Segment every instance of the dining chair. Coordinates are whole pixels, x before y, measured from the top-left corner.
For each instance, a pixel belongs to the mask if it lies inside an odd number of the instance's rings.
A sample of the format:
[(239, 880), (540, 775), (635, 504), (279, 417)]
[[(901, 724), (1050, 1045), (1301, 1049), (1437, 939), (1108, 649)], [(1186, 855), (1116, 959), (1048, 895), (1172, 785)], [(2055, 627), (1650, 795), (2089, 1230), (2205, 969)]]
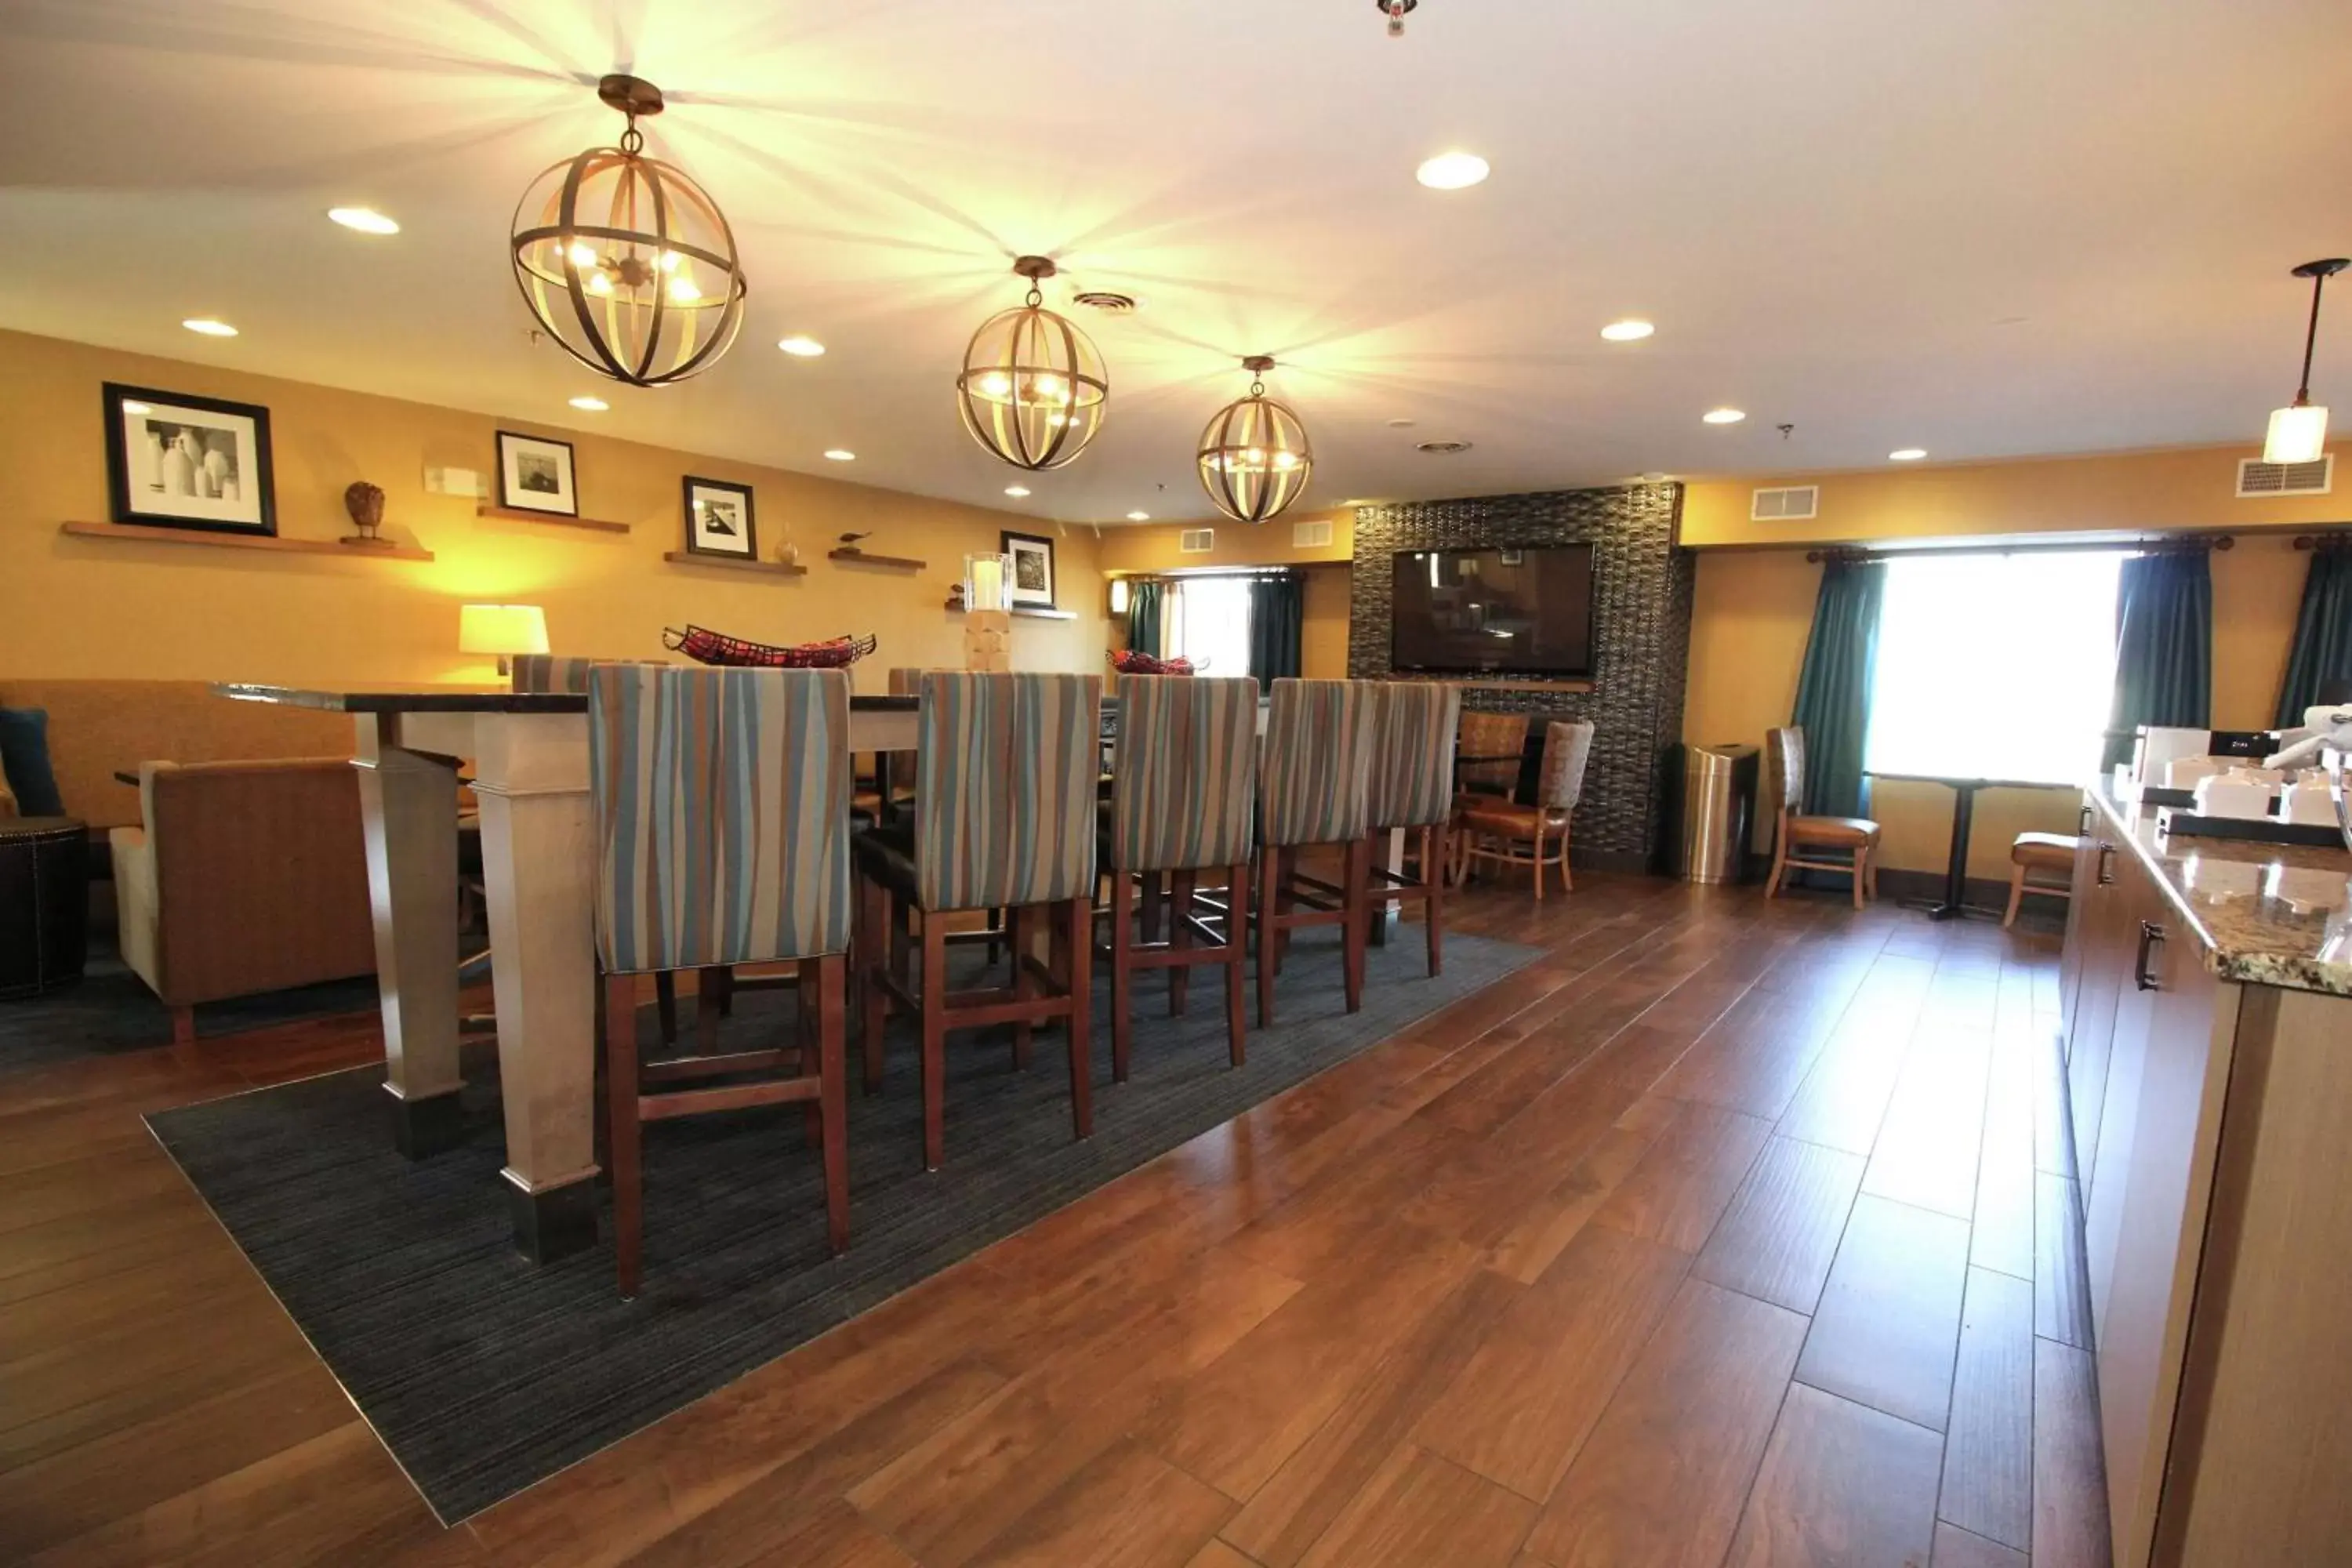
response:
[[(1097, 868), (1097, 725), (1103, 681), (1095, 675), (927, 673), (920, 678), (917, 789), (911, 835), (888, 827), (860, 836), (855, 851), (863, 883), (857, 907), (866, 1082), (879, 1088), (885, 1027), (892, 1011), (915, 1012), (921, 1021), (920, 1069), (925, 1168), (937, 1170), (943, 1159), (944, 1046), (950, 1030), (1012, 1024), (1016, 1065), (1026, 1062), (1032, 1026), (1061, 1020), (1066, 1026), (1075, 1131), (1081, 1139), (1092, 1133), (1089, 1046), (1092, 901)], [(1005, 909), (1013, 968), (1009, 985), (950, 993), (946, 965), (950, 917)], [(920, 919), (919, 981), (911, 987), (894, 956), (893, 932), (908, 910)], [(1047, 928), (1051, 958), (1042, 964), (1032, 951), (1040, 923)]]
[[(1360, 1011), (1369, 921), (1369, 795), (1376, 682), (1283, 679), (1274, 680), (1259, 761), (1259, 889), (1256, 907), (1258, 1026), (1269, 1027), (1274, 1018), (1274, 987), (1289, 932), (1307, 926), (1339, 925), (1346, 1011)], [(1297, 868), (1301, 848), (1336, 848), (1342, 861), (1341, 881), (1336, 885), (1305, 876)]]
[[(1808, 815), (1804, 810), (1806, 765), (1805, 734), (1801, 725), (1771, 729), (1767, 738), (1772, 781), (1780, 803), (1772, 867), (1765, 896), (1777, 897), (1783, 889), (1786, 873), (1795, 869), (1818, 869), (1852, 877), (1853, 908), (1862, 910), (1866, 897), (1876, 898), (1876, 857), (1880, 837), (1880, 825), (1867, 818)], [(1845, 850), (1848, 860), (1805, 859), (1807, 850)]]
[(1462, 763), (1457, 771), (1458, 794), (1509, 796), (1517, 787), (1530, 720), (1526, 713), (1486, 712), (1465, 708), (1460, 711), (1457, 731), (1457, 755), (1462, 758), (1505, 759)]
[[(1236, 1068), (1244, 1062), (1244, 973), (1248, 926), (1253, 790), (1255, 776), (1258, 684), (1255, 679), (1121, 675), (1115, 683), (1120, 731), (1112, 763), (1111, 800), (1097, 857), (1109, 881), (1108, 958), (1110, 965), (1114, 1081), (1129, 1078), (1133, 977), (1137, 970), (1168, 970), (1170, 1015), (1182, 1013), (1190, 968), (1206, 963), (1223, 966), (1230, 1061)], [(1137, 942), (1132, 895), (1136, 878), (1164, 875), (1171, 889), (1168, 940)], [(1222, 903), (1199, 899), (1198, 878), (1203, 870), (1223, 875), (1228, 890)], [(1222, 918), (1222, 930), (1202, 913)]]
[[(1450, 826), (1454, 808), (1454, 758), (1461, 695), (1459, 686), (1430, 682), (1380, 682), (1374, 690), (1372, 761), (1368, 788), (1370, 901), (1375, 912), (1416, 899), (1423, 904), (1428, 974), (1441, 973), (1444, 889), (1450, 873)], [(1416, 870), (1391, 872), (1377, 862), (1380, 841), (1399, 829), (1418, 837)]]
[[(2063, 900), (2071, 900), (2074, 862), (2082, 841), (2075, 836), (2037, 832), (2021, 832), (2011, 845), (2011, 890), (2001, 926), (2005, 929), (2014, 926), (2024, 897), (2029, 893), (2048, 895)], [(2029, 872), (2045, 872), (2045, 880), (2029, 880)]]
[[(644, 1121), (801, 1101), (823, 1163), (829, 1247), (845, 1247), (849, 1223), (844, 1054), (845, 962), (851, 934), (849, 680), (843, 671), (596, 666), (589, 675), (590, 813), (595, 861), (594, 926), (604, 987), (602, 1019), (620, 1293), (634, 1297), (640, 1282), (643, 1220), (642, 1128)], [(787, 962), (796, 965), (800, 1005), (790, 1045), (646, 1061), (638, 1055), (635, 976)]]
[(1596, 729), (1591, 721), (1548, 723), (1535, 802), (1527, 804), (1506, 798), (1467, 796), (1457, 811), (1456, 827), (1461, 836), (1465, 876), (1481, 860), (1531, 867), (1536, 900), (1544, 898), (1545, 868), (1556, 866), (1563, 891), (1574, 890), (1569, 856), (1573, 816), (1580, 800)]

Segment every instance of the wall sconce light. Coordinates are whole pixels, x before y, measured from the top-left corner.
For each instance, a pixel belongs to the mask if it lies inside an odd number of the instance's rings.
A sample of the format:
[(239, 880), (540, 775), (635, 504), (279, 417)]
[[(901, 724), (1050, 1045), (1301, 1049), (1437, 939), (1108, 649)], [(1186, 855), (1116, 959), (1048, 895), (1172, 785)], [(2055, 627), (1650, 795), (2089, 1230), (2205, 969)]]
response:
[(1128, 612), (1129, 602), (1129, 585), (1125, 578), (1114, 578), (1110, 581), (1108, 605), (1110, 613), (1115, 616), (1123, 616)]

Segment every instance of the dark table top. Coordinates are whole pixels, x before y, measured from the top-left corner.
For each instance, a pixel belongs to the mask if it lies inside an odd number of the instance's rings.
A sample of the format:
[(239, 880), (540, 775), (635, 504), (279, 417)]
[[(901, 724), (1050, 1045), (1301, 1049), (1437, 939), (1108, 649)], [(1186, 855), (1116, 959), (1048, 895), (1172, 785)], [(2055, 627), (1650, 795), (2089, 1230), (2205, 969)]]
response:
[[(586, 696), (573, 693), (519, 693), (500, 689), (436, 689), (371, 691), (298, 688), (254, 683), (217, 682), (212, 687), (215, 694), (235, 700), (348, 713), (430, 712), (541, 714), (584, 713)], [(914, 711), (919, 700), (911, 696), (852, 696), (853, 711)]]

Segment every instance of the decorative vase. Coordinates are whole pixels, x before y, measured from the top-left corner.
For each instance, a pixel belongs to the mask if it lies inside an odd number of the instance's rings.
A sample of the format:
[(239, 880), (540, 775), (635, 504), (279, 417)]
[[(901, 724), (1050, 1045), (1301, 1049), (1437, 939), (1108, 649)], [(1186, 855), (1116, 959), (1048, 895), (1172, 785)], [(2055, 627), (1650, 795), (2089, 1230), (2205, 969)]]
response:
[(800, 563), (800, 552), (796, 542), (787, 539), (779, 547), (779, 558), (784, 564), (797, 566)]
[(165, 447), (159, 433), (151, 427), (146, 430), (141, 450), (140, 480), (142, 488), (149, 491), (160, 491), (163, 489), (163, 468)]
[(359, 532), (345, 538), (344, 542), (362, 546), (381, 546), (390, 542), (381, 538), (379, 531), (384, 510), (385, 496), (381, 487), (362, 479), (349, 485), (343, 494), (343, 505)]

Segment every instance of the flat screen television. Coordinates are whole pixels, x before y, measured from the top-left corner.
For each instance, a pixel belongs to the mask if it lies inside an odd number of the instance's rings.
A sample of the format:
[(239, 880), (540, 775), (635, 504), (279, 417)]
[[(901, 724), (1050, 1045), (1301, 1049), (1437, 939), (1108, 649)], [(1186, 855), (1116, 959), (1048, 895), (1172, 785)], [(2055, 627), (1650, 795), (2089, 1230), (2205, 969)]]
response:
[(1587, 543), (1534, 547), (1398, 552), (1394, 558), (1391, 664), (1397, 671), (1434, 674), (1498, 674), (1577, 679), (1592, 674), (1593, 548)]

